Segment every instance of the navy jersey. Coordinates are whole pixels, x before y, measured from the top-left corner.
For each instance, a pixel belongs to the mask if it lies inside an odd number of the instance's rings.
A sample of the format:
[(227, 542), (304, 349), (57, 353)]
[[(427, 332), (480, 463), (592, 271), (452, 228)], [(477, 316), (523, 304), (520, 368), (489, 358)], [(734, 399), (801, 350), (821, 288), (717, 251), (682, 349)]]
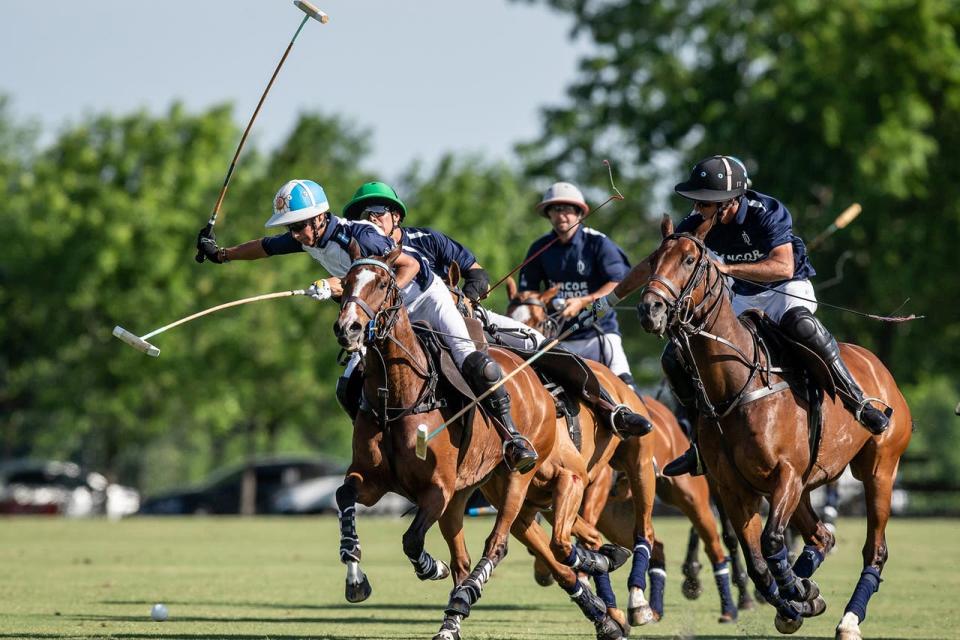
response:
[(405, 248), (409, 248), (425, 257), (433, 273), (445, 279), (450, 265), (456, 261), (462, 272), (467, 270), (478, 261), (473, 253), (457, 242), (444, 234), (433, 229), (411, 227), (401, 229), (402, 243)]
[[(539, 291), (555, 286), (559, 288), (558, 297), (567, 298), (584, 296), (594, 292), (607, 283), (622, 281), (630, 269), (627, 257), (615, 243), (602, 233), (581, 225), (569, 243), (565, 244), (557, 242), (520, 271), (519, 280), (519, 289)], [(594, 325), (605, 333), (620, 333), (615, 313), (611, 311)], [(528, 257), (555, 238), (555, 233), (551, 231), (533, 243), (527, 253)], [(573, 340), (587, 338), (595, 334), (590, 327), (573, 333), (568, 339)]]
[[(727, 264), (754, 263), (768, 258), (770, 251), (780, 245), (791, 243), (793, 249), (794, 273), (792, 278), (774, 282), (762, 283), (767, 287), (776, 286), (790, 280), (805, 280), (816, 274), (809, 260), (803, 240), (793, 234), (791, 215), (785, 206), (775, 198), (749, 190), (740, 198), (737, 216), (728, 224), (716, 224), (708, 233), (705, 239), (705, 246), (720, 255)], [(696, 212), (687, 216), (674, 230), (678, 233), (692, 233), (703, 221), (702, 216)], [(738, 295), (755, 295), (767, 289), (738, 279), (733, 284), (733, 292)]]
[[(368, 222), (351, 222), (331, 215), (328, 224), (315, 247), (307, 247), (295, 240), (290, 232), (262, 239), (261, 244), (265, 251), (270, 256), (306, 251), (325, 267), (332, 276), (344, 277), (352, 262), (349, 256), (349, 247), (351, 240), (356, 240), (363, 257), (379, 257), (386, 254), (395, 247), (395, 243), (381, 232), (378, 227)], [(415, 280), (422, 290), (426, 290), (434, 277), (424, 256), (405, 251), (408, 255), (412, 255), (421, 265)]]

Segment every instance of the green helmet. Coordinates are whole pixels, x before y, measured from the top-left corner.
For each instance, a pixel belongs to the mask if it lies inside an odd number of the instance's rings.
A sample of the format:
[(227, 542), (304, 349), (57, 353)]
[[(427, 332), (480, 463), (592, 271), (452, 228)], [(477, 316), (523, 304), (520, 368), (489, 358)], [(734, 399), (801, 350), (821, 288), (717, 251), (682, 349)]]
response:
[(402, 222), (406, 214), (406, 208), (404, 204), (399, 198), (393, 188), (382, 182), (373, 181), (363, 184), (355, 193), (352, 199), (343, 209), (343, 216), (349, 220), (359, 220), (366, 204), (389, 204), (398, 207), (400, 211), (400, 221)]

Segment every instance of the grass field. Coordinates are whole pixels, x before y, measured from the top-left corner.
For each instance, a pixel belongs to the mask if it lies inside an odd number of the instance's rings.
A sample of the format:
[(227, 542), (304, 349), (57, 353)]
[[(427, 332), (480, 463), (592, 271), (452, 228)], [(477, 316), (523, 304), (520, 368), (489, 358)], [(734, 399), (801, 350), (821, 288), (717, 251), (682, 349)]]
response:
[[(440, 621), (451, 583), (419, 583), (401, 551), (400, 537), (410, 519), (360, 518), (364, 565), (375, 591), (367, 602), (351, 606), (343, 600), (344, 569), (337, 559), (338, 536), (335, 518), (285, 519), (132, 519), (118, 522), (19, 518), (2, 520), (0, 534), (0, 638), (46, 638), (203, 639), (236, 640), (310, 638), (431, 638)], [(960, 638), (960, 618), (954, 600), (960, 593), (960, 534), (957, 520), (894, 520), (888, 530), (890, 558), (879, 593), (874, 596), (863, 631), (868, 638)], [(558, 587), (540, 588), (532, 581), (530, 556), (513, 540), (510, 554), (497, 570), (464, 628), (464, 638), (593, 638), (593, 629)], [(658, 519), (657, 532), (668, 548), (667, 616), (657, 625), (634, 630), (632, 637), (776, 637), (770, 607), (743, 613), (737, 625), (717, 625), (718, 602), (709, 567), (703, 571), (705, 594), (695, 602), (685, 601), (680, 594), (680, 562), (688, 525), (678, 518)], [(851, 519), (840, 521), (839, 547), (816, 575), (829, 606), (825, 615), (807, 622), (795, 637), (833, 637), (833, 630), (859, 574), (864, 521)], [(475, 559), (493, 520), (484, 518), (467, 521), (470, 551)], [(163, 623), (151, 622), (148, 612), (155, 601), (169, 606), (170, 619)], [(621, 606), (626, 606), (626, 567), (613, 575)], [(445, 559), (446, 549), (435, 527), (428, 539), (428, 549)]]

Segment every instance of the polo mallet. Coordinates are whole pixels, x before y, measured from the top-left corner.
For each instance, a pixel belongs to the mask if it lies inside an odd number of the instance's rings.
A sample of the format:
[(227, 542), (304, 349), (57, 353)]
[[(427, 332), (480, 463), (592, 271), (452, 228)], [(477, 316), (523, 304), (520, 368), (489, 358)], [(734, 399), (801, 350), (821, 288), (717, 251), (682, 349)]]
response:
[(858, 203), (853, 203), (848, 207), (837, 217), (833, 223), (817, 236), (807, 245), (807, 249), (811, 250), (817, 247), (831, 235), (838, 230), (844, 228), (848, 225), (862, 212), (862, 206)]
[[(205, 228), (206, 233), (211, 231), (215, 225), (218, 214), (226, 193), (240, 153), (255, 119), (261, 108), (267, 94), (271, 88), (295, 41), (308, 19), (312, 18), (323, 24), (329, 21), (327, 14), (317, 8), (306, 0), (294, 0), (293, 4), (306, 14), (289, 43), (259, 101), (241, 138), (228, 170), (211, 215)], [(204, 262), (205, 256), (199, 249), (194, 259), (199, 263)]]
[(141, 336), (138, 336), (118, 325), (113, 328), (113, 335), (134, 348), (153, 357), (159, 357), (160, 349), (146, 341), (150, 338), (175, 327), (195, 319), (215, 312), (224, 309), (245, 304), (269, 299), (301, 295), (307, 295), (305, 290), (299, 289), (272, 293), (241, 299), (215, 306), (183, 318)]
[(426, 459), (428, 442), (433, 439), (467, 412), (517, 375), (575, 331), (592, 324), (592, 319), (589, 324), (583, 321), (589, 318), (589, 315), (583, 320), (579, 320), (535, 353), (518, 367), (487, 390), (430, 433), (425, 423), (417, 426), (416, 454), (421, 461)]
[[(556, 236), (536, 252), (525, 259), (525, 260), (488, 288), (487, 292), (480, 296), (481, 301), (485, 299), (500, 285), (518, 271), (538, 257), (557, 242), (561, 236)], [(573, 229), (582, 224), (584, 220), (613, 200), (624, 200), (624, 197), (614, 184), (612, 173), (612, 167), (609, 161), (604, 158), (603, 163), (607, 168), (610, 180), (611, 187), (614, 192), (608, 199), (582, 216)]]

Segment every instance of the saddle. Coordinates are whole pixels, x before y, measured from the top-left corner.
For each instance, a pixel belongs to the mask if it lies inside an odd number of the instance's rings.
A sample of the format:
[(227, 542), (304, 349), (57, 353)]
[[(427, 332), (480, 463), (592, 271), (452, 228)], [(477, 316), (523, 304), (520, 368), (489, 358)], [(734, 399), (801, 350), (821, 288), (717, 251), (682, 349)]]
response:
[(810, 458), (810, 466), (816, 461), (821, 441), (823, 412), (822, 405), (825, 391), (832, 399), (836, 394), (836, 388), (828, 366), (821, 358), (808, 348), (786, 335), (775, 322), (759, 309), (748, 309), (739, 316), (741, 322), (750, 332), (756, 336), (761, 349), (766, 355), (769, 365), (780, 369), (782, 377), (788, 382), (793, 393), (807, 402), (808, 408), (808, 423)]

